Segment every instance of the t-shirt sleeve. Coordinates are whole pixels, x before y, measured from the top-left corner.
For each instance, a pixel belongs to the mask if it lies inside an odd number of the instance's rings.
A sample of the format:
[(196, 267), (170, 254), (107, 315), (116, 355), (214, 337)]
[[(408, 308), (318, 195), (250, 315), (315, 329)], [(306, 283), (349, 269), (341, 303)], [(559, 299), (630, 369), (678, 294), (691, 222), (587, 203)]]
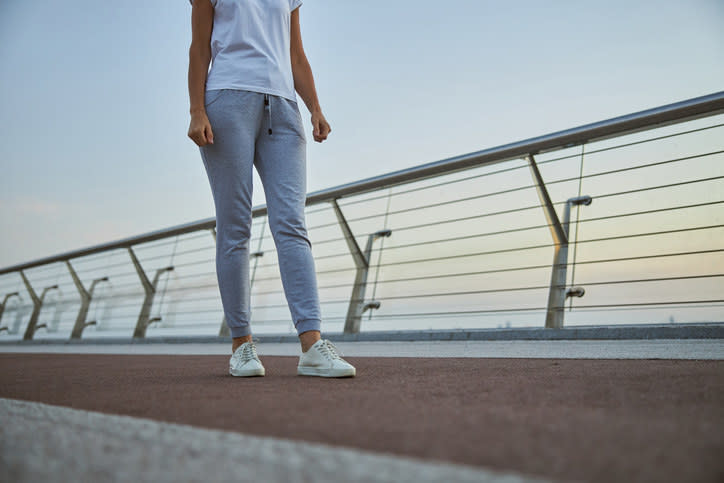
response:
[(302, 0), (289, 0), (290, 2), (290, 10), (291, 12), (303, 4)]
[[(216, 7), (217, 1), (218, 0), (210, 0), (213, 7)], [(194, 5), (193, 4), (193, 0), (189, 0), (190, 4)], [(301, 0), (300, 3), (301, 5)]]

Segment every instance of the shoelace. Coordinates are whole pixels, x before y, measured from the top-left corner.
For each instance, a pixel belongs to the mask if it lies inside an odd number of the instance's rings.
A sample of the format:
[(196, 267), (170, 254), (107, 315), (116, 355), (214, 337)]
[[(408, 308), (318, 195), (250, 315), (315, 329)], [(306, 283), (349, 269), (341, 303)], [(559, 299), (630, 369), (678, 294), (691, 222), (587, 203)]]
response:
[(331, 341), (325, 339), (319, 347), (321, 353), (330, 360), (341, 359), (341, 354), (337, 348), (333, 345)]
[(238, 352), (233, 354), (244, 363), (258, 358), (254, 342), (250, 342), (245, 346), (240, 353)]

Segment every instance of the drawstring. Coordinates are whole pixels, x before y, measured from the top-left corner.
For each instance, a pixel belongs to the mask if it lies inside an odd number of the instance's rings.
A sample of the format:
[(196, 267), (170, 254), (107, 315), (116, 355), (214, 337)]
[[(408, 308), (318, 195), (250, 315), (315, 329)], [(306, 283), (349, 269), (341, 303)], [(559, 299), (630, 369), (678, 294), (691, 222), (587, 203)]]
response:
[(268, 134), (271, 135), (272, 133), (272, 119), (271, 104), (271, 100), (268, 94), (264, 94), (264, 99), (265, 109), (268, 109), (269, 113), (269, 123)]

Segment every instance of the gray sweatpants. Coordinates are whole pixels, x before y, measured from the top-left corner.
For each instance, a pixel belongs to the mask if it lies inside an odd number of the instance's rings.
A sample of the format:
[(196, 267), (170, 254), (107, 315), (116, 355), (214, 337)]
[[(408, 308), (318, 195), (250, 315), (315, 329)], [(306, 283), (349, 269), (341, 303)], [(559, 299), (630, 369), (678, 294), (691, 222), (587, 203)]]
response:
[(282, 283), (294, 326), (299, 334), (311, 330), (320, 330), (321, 318), (315, 267), (305, 221), (304, 211), (306, 195), (306, 139), (297, 103), (279, 96), (243, 90), (223, 89), (206, 91), (206, 110), (214, 136), (214, 143), (200, 147), (201, 156), (205, 166), (215, 203), (217, 236), (216, 247), (216, 271), (224, 313), (233, 338), (251, 334), (250, 276), (249, 271), (253, 170), (254, 165), (262, 181), (266, 198), (269, 224), (276, 247)]

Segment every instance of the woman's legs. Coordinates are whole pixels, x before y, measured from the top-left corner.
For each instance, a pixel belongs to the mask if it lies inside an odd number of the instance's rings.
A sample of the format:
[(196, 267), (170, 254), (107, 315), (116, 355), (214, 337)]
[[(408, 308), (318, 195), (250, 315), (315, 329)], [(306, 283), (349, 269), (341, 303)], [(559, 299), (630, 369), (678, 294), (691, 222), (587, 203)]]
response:
[[(304, 210), (306, 197), (306, 139), (297, 104), (282, 97), (241, 90), (224, 89), (208, 95), (206, 109), (214, 134), (214, 143), (200, 148), (215, 203), (217, 224), (216, 271), (226, 320), (234, 340), (232, 351), (251, 338), (250, 318), (249, 243), (251, 227), (253, 176), (252, 170), (255, 165), (264, 186), (270, 227), (276, 246), (282, 282), (289, 308), (304, 351), (320, 339), (321, 314), (314, 261), (305, 222)], [(268, 133), (270, 116), (272, 133)], [(269, 105), (265, 106), (264, 99), (269, 98)]]
[(250, 339), (251, 329), (249, 324), (251, 316), (249, 270), (249, 241), (251, 229), (251, 218), (255, 139), (258, 132), (263, 112), (263, 99), (261, 94), (246, 91), (225, 89), (220, 91), (209, 91), (206, 109), (214, 134), (214, 143), (200, 147), (201, 154), (210, 183), (216, 210), (216, 271), (225, 317), (234, 341), (233, 351), (246, 340)]
[[(282, 282), (294, 325), (300, 337), (304, 351), (319, 339), (321, 316), (315, 266), (305, 220), (306, 182), (306, 140), (300, 114), (296, 103), (282, 97), (269, 95), (261, 130), (257, 138), (254, 163), (264, 186), (270, 227), (276, 247)], [(269, 125), (273, 131), (269, 135)]]

